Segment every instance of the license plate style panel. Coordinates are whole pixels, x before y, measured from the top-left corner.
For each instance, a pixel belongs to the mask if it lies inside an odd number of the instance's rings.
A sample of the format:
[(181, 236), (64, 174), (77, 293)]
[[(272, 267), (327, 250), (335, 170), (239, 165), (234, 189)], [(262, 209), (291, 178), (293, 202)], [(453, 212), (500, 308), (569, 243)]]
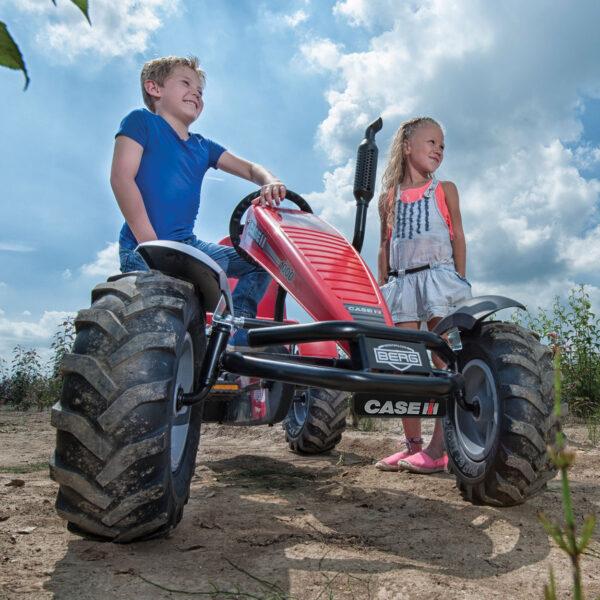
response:
[(363, 360), (370, 370), (411, 374), (431, 374), (431, 366), (427, 350), (423, 344), (411, 342), (398, 342), (387, 339), (363, 337), (359, 343)]

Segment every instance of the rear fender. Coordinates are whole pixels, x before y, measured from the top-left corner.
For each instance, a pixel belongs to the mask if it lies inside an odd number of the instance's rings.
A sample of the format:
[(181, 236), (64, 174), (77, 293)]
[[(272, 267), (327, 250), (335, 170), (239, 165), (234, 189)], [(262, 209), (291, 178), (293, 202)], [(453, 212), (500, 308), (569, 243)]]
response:
[(199, 250), (187, 244), (174, 241), (157, 240), (143, 243), (138, 246), (137, 250), (149, 267), (170, 276), (186, 280), (194, 284), (197, 294), (203, 297), (205, 311), (213, 312), (223, 294), (224, 297), (233, 316), (233, 307), (230, 288), (225, 273), (217, 263), (207, 255)]
[(484, 319), (499, 310), (512, 307), (526, 310), (525, 306), (514, 300), (501, 296), (491, 295), (487, 295), (469, 299), (457, 307), (455, 311), (441, 320), (432, 331), (440, 335), (455, 327), (462, 331), (471, 331)]

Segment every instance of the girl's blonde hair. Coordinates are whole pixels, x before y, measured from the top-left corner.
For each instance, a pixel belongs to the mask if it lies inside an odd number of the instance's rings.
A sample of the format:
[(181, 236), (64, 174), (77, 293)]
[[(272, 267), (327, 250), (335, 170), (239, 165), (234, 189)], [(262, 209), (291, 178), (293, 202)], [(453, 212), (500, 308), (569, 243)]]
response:
[(416, 117), (402, 123), (397, 131), (390, 148), (389, 158), (388, 163), (383, 175), (382, 182), (382, 192), (379, 199), (379, 211), (382, 222), (386, 223), (391, 226), (393, 199), (391, 203), (388, 199), (390, 191), (402, 182), (405, 173), (406, 159), (404, 154), (406, 143), (420, 126), (428, 124), (437, 126), (441, 128), (440, 124), (431, 117)]

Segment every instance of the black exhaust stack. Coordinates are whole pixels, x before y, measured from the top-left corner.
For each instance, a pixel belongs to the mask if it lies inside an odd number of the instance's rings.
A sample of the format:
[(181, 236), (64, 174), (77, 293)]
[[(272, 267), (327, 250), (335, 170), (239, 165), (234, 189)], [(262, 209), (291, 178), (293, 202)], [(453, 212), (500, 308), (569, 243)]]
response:
[(353, 193), (356, 200), (357, 210), (355, 224), (354, 236), (352, 244), (359, 253), (361, 251), (364, 239), (366, 219), (368, 206), (374, 194), (376, 176), (377, 168), (378, 150), (375, 140), (375, 134), (381, 130), (383, 122), (381, 117), (368, 126), (365, 132), (365, 137), (359, 145), (357, 155), (355, 176)]

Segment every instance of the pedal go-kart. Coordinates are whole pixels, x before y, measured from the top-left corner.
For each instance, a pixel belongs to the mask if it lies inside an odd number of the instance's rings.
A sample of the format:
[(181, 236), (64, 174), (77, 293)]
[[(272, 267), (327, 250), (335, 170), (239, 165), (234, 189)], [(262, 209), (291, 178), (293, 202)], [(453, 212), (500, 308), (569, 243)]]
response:
[[(230, 241), (242, 256), (261, 265), (275, 280), (255, 319), (238, 318), (233, 314), (230, 284), (220, 267), (202, 252), (178, 242), (158, 241), (141, 244), (138, 249), (152, 271), (115, 275), (93, 289), (91, 307), (77, 313), (75, 345), (62, 364), (64, 382), (61, 399), (52, 410), (52, 423), (57, 430), (56, 450), (51, 461), (51, 475), (59, 484), (56, 508), (74, 532), (124, 543), (164, 535), (178, 524), (189, 495), (202, 421), (237, 425), (271, 425), (281, 421), (291, 450), (302, 453), (329, 452), (342, 438), (349, 401), (357, 414), (373, 417), (443, 418), (446, 447), (459, 490), (471, 502), (506, 506), (522, 503), (556, 474), (545, 452), (557, 426), (553, 413), (553, 383), (551, 353), (532, 333), (517, 325), (485, 319), (503, 307), (522, 307), (518, 302), (497, 295), (472, 298), (439, 323), (435, 332), (396, 329), (372, 274), (360, 255), (369, 201), (373, 198), (378, 153), (374, 135), (382, 126), (381, 118), (369, 126), (359, 147), (354, 189), (358, 209), (352, 245), (333, 227), (316, 216), (300, 196), (288, 190), (287, 197), (298, 209), (253, 206), (257, 193), (245, 197), (236, 208), (230, 222)], [(242, 354), (225, 350), (234, 327), (248, 328), (250, 345), (264, 348), (259, 352)], [(298, 325), (285, 319), (285, 294), (290, 293), (315, 321)], [(429, 354), (436, 353), (447, 363), (447, 370), (434, 369)]]

